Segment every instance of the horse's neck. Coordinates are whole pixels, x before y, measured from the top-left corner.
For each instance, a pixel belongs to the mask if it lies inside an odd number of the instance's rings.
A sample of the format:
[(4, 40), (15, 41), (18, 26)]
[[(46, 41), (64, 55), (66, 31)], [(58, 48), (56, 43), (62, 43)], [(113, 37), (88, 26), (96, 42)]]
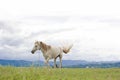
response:
[(44, 55), (46, 52), (42, 47), (41, 50)]
[(41, 50), (44, 55), (51, 47), (52, 46), (47, 45), (44, 43), (42, 43), (41, 46)]

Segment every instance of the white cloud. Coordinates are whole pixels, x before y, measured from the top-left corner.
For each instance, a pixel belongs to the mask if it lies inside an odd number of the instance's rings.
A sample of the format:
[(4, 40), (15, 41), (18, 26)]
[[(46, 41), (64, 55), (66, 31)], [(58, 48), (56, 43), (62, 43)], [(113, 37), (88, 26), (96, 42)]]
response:
[[(60, 0), (62, 1), (50, 0), (52, 1), (46, 0), (42, 1), (38, 0), (22, 0), (18, 1), (14, 0), (5, 0), (0, 2), (0, 50), (3, 55), (0, 58), (19, 59), (35, 60), (38, 55), (39, 54), (32, 55), (28, 52), (32, 49), (32, 46), (35, 40), (39, 40), (44, 41), (49, 44), (55, 45), (59, 45), (63, 42), (74, 43), (74, 46), (71, 51), (70, 54), (64, 56), (64, 59), (75, 59), (96, 60), (120, 60), (119, 54), (120, 50), (120, 37), (119, 39), (120, 30), (119, 25), (120, 27), (120, 19), (119, 2), (115, 0), (107, 1), (109, 0), (103, 0), (99, 1), (93, 0), (87, 0), (81, 1), (73, 0), (75, 1), (67, 0)], [(10, 54), (14, 55), (14, 57), (10, 56)], [(7, 47), (7, 52), (6, 50)]]
[(23, 16), (36, 16), (34, 15), (40, 16), (38, 15), (45, 16), (63, 16), (80, 15), (94, 15), (92, 16), (98, 15), (96, 16), (101, 15), (110, 16), (110, 15), (114, 16), (116, 16), (114, 15), (119, 16), (120, 12), (119, 9), (120, 5), (119, 7), (119, 1), (115, 0), (102, 0), (98, 1), (94, 0), (86, 0), (82, 1), (78, 0), (59, 0), (61, 1), (52, 0), (48, 1), (50, 0), (22, 0), (18, 1), (14, 0), (3, 0), (5, 1), (0, 1), (0, 12), (1, 16), (0, 14), (1, 19), (11, 19), (15, 20), (20, 17)]
[[(120, 51), (119, 49), (120, 45), (120, 39), (118, 34), (120, 34), (120, 28), (115, 26), (110, 25), (109, 21), (105, 22), (101, 22), (101, 19), (105, 18), (106, 21), (108, 19), (104, 17), (102, 18), (94, 17), (90, 19), (83, 17), (82, 18), (78, 16), (79, 17), (70, 16), (66, 18), (65, 22), (61, 23), (60, 21), (60, 23), (53, 20), (52, 16), (50, 18), (46, 16), (44, 20), (44, 17), (39, 19), (38, 18), (33, 19), (29, 18), (29, 20), (25, 19), (21, 19), (17, 21), (13, 22), (8, 22), (10, 23), (5, 22), (3, 23), (9, 25), (9, 29), (8, 26), (1, 27), (1, 39), (2, 45), (7, 45), (8, 47), (0, 48), (3, 53), (15, 55), (13, 57), (9, 55), (6, 55), (8, 59), (9, 58), (16, 59), (35, 60), (37, 56), (39, 55), (38, 53), (33, 56), (30, 52), (33, 46), (33, 44), (35, 40), (39, 40), (47, 42), (48, 44), (55, 45), (59, 45), (63, 43), (61, 42), (70, 43), (70, 42), (74, 43), (74, 45), (71, 51), (68, 55), (64, 55), (63, 59), (75, 59), (94, 60), (98, 61), (99, 60), (120, 60), (120, 57), (118, 56)], [(41, 21), (42, 21), (43, 18), (44, 23), (44, 24), (38, 22)], [(49, 24), (49, 20), (51, 23), (51, 19), (53, 23), (51, 24)], [(6, 52), (3, 51), (4, 50), (6, 49), (7, 48), (8, 51)], [(57, 17), (54, 19), (59, 19), (59, 17)], [(11, 34), (11, 29), (14, 32), (12, 33)], [(63, 20), (65, 19), (64, 17)], [(113, 57), (110, 56), (112, 55)], [(19, 54), (19, 58), (18, 56)]]

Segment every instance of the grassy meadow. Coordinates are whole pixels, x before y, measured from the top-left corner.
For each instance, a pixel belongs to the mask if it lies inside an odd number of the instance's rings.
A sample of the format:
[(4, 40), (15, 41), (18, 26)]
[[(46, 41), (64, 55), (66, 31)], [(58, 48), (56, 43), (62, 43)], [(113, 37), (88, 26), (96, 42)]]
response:
[(49, 68), (33, 67), (19, 67), (5, 66), (7, 67), (0, 66), (0, 80), (120, 80), (120, 69), (118, 68), (105, 68), (107, 69), (101, 68), (67, 68), (57, 69), (59, 68), (55, 69), (53, 68), (47, 69)]

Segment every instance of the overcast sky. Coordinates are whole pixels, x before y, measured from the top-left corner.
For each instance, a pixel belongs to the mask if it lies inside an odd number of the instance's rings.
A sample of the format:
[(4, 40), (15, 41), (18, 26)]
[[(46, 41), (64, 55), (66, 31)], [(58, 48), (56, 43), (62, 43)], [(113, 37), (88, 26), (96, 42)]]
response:
[(98, 61), (120, 61), (120, 9), (119, 11), (120, 6), (118, 1), (116, 0), (99, 0), (101, 1), (93, 0), (85, 0), (81, 1), (73, 0), (74, 1), (68, 0), (59, 0), (61, 1), (53, 0), (41, 0), (43, 1), (37, 0), (2, 0), (4, 1), (0, 1), (0, 59), (7, 59), (28, 60), (44, 60), (44, 59), (41, 52), (37, 51), (34, 55), (30, 53), (34, 45), (35, 40), (43, 41), (44, 42), (51, 45), (59, 46), (63, 46), (63, 44), (73, 44), (73, 48), (71, 50), (68, 54), (64, 54), (63, 59), (66, 60), (77, 60)]

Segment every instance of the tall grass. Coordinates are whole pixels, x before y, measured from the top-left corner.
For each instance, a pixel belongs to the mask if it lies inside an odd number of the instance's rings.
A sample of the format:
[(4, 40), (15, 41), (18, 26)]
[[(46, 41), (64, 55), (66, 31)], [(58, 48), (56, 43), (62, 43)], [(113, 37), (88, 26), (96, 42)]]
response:
[(32, 67), (16, 67), (8, 66), (6, 67), (0, 66), (0, 80), (120, 80), (120, 69), (118, 68), (108, 68), (104, 69), (98, 68), (94, 69), (96, 68), (86, 68), (88, 69), (82, 68), (67, 68), (57, 69), (59, 68), (55, 69), (52, 68), (48, 69), (49, 68), (34, 67), (30, 66)]

